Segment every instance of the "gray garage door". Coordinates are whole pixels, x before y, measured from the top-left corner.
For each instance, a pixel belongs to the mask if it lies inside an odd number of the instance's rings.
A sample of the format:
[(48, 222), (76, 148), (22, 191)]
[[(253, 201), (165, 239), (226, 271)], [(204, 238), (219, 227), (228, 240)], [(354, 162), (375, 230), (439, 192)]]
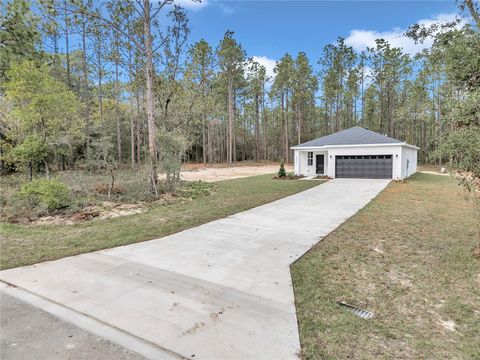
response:
[(392, 155), (346, 155), (342, 156), (336, 156), (335, 160), (336, 162), (336, 177), (341, 178), (392, 178)]

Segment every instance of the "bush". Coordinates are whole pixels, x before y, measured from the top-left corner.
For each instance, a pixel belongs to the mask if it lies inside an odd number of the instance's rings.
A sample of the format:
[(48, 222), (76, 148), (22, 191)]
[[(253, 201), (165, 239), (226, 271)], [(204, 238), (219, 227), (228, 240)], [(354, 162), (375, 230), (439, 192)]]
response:
[[(99, 181), (99, 182), (95, 183), (94, 188), (94, 192), (98, 194), (102, 194), (103, 195), (108, 194), (108, 192), (110, 185), (109, 183)], [(111, 194), (116, 194), (114, 195), (122, 194), (127, 192), (125, 188), (125, 187), (120, 184), (116, 183), (114, 183), (113, 187), (111, 190)]]
[(48, 154), (48, 148), (46, 144), (41, 140), (39, 136), (35, 135), (30, 135), (25, 138), (23, 142), (16, 146), (12, 151), (13, 158), (15, 162), (20, 164), (28, 169), (28, 174), (31, 181), (33, 174), (34, 168), (36, 164), (46, 161)]
[(286, 171), (284, 166), (284, 162), (282, 161), (280, 165), (280, 168), (278, 172), (278, 177), (281, 178), (285, 178), (287, 176)]
[(160, 165), (161, 171), (165, 173), (165, 183), (167, 191), (172, 192), (174, 191), (180, 179), (180, 171), (182, 162), (182, 158), (188, 148), (188, 140), (185, 135), (178, 131), (172, 132), (160, 132), (157, 137), (157, 139), (159, 146), (162, 150), (160, 153)]
[(197, 181), (193, 182), (185, 182), (179, 190), (177, 194), (183, 197), (192, 199), (196, 199), (200, 197), (209, 195), (215, 190), (215, 186), (210, 183), (202, 181)]
[(71, 203), (70, 194), (68, 187), (56, 179), (49, 179), (43, 178), (41, 179), (36, 179), (23, 185), (18, 193), (18, 196), (33, 205), (43, 205), (50, 211), (56, 210), (68, 207)]

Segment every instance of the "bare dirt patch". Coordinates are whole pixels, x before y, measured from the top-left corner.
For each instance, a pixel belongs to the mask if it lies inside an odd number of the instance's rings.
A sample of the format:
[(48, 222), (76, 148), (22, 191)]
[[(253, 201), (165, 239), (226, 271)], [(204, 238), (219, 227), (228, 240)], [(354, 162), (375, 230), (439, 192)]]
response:
[(44, 216), (28, 222), (25, 221), (21, 224), (28, 225), (69, 225), (94, 219), (106, 219), (129, 215), (138, 214), (144, 211), (145, 204), (119, 204), (111, 202), (105, 202), (100, 205), (91, 206), (81, 210), (72, 214), (60, 214), (48, 216)]
[(427, 171), (426, 172), (440, 173), (440, 172), (443, 167), (447, 167), (445, 165), (431, 164), (420, 164), (417, 166), (417, 170), (421, 172)]
[[(126, 204), (110, 202), (102, 202), (101, 204), (89, 206), (77, 212), (66, 214), (58, 214), (40, 217), (40, 218), (32, 220), (24, 219), (17, 223), (29, 226), (40, 225), (70, 225), (96, 219), (102, 220), (143, 213), (147, 208), (148, 204), (144, 202), (138, 203), (126, 203)], [(151, 204), (160, 205), (166, 205), (173, 204), (178, 201), (191, 199), (187, 197), (182, 197), (169, 193), (160, 195), (159, 199)]]
[[(186, 164), (182, 167), (181, 174), (181, 179), (188, 181), (197, 181), (199, 180), (207, 182), (211, 182), (241, 178), (259, 175), (278, 173), (280, 164), (274, 163), (252, 163), (248, 162), (248, 163), (229, 167), (228, 164), (218, 164), (206, 166), (202, 164)], [(286, 172), (293, 172), (293, 165), (285, 165)]]
[(271, 161), (251, 161), (247, 160), (245, 161), (238, 161), (232, 164), (226, 163), (214, 163), (210, 164), (196, 163), (185, 163), (182, 165), (182, 169), (187, 170), (191, 170), (207, 168), (218, 168), (241, 167), (257, 167), (273, 165), (278, 166), (281, 164), (279, 162)]

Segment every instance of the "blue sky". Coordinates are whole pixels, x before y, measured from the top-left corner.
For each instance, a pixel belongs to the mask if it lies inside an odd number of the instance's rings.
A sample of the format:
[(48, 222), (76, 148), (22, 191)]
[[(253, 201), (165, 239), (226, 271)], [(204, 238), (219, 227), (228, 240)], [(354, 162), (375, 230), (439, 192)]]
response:
[(335, 41), (338, 36), (347, 37), (347, 43), (359, 51), (372, 43), (377, 36), (387, 38), (393, 45), (403, 47), (406, 52), (413, 53), (421, 49), (401, 34), (410, 25), (421, 20), (427, 24), (435, 19), (452, 19), (458, 11), (453, 0), (445, 1), (270, 1), (266, 0), (248, 1), (226, 1), (204, 0), (200, 3), (194, 3), (189, 0), (175, 0), (188, 9), (192, 31), (191, 42), (204, 38), (215, 48), (227, 29), (234, 31), (236, 39), (241, 43), (249, 56), (254, 56), (265, 65), (271, 68), (276, 60), (287, 52), (294, 55), (300, 51), (305, 51), (314, 65), (318, 59), (324, 46)]

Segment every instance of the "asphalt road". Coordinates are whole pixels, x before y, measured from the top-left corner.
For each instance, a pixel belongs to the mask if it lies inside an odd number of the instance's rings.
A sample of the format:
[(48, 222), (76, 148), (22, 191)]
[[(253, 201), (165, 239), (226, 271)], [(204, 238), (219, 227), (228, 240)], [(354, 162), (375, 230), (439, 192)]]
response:
[(145, 358), (137, 354), (100, 337), (94, 335), (33, 306), (7, 294), (0, 293), (0, 323), (1, 327), (0, 338), (0, 360), (55, 360), (59, 359), (82, 360), (112, 359), (125, 360), (140, 360)]

